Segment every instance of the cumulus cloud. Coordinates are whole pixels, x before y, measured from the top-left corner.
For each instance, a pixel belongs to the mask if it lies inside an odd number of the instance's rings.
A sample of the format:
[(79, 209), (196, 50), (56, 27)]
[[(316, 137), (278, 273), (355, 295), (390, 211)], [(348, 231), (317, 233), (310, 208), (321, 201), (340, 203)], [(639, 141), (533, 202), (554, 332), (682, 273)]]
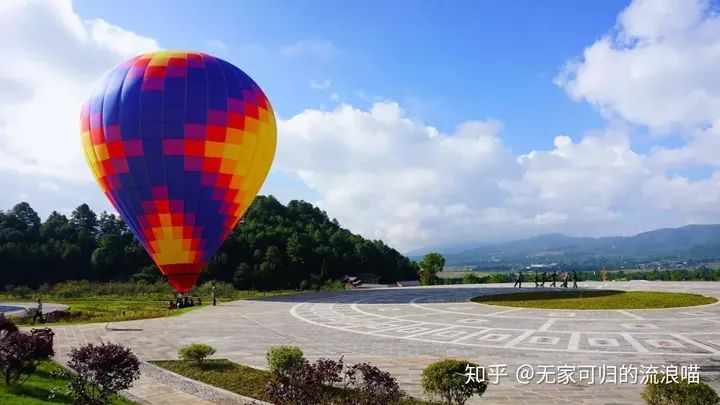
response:
[[(652, 157), (632, 151), (627, 129), (622, 126), (584, 135), (577, 143), (567, 136), (555, 137), (554, 148), (514, 156), (501, 141), (502, 124), (498, 120), (471, 121), (460, 124), (450, 135), (407, 116), (396, 102), (379, 102), (366, 111), (344, 104), (331, 111), (307, 110), (279, 123), (280, 144), (276, 164), (279, 169), (295, 174), (319, 196), (315, 202), (352, 229), (369, 237), (381, 238), (401, 248), (413, 248), (429, 244), (495, 240), (555, 231), (587, 235), (631, 233), (659, 226), (675, 226), (697, 217), (694, 212), (665, 200), (654, 201), (660, 191), (644, 184), (665, 178), (665, 173)], [(681, 215), (662, 215), (665, 209)]]
[(308, 110), (278, 123), (280, 141), (277, 162), (279, 169), (296, 173), (301, 180), (320, 196), (318, 204), (349, 227), (366, 235), (408, 245), (415, 245), (443, 237), (442, 233), (447, 230), (436, 226), (442, 223), (451, 224), (456, 217), (467, 217), (472, 208), (499, 202), (501, 197), (497, 182), (514, 171), (511, 156), (497, 136), (502, 126), (497, 121), (467, 122), (457, 127), (454, 134), (444, 134), (433, 127), (407, 117), (396, 102), (375, 103), (368, 112), (343, 104), (331, 111)]
[(28, 173), (87, 178), (88, 174), (79, 145), (78, 123), (79, 109), (93, 83), (106, 69), (135, 54), (159, 48), (157, 42), (120, 28), (100, 19), (84, 21), (74, 12), (70, 1), (38, 1), (10, 0), (0, 4), (0, 37), (14, 39), (0, 42), (0, 54), (9, 55), (0, 66), (0, 92), (6, 100), (0, 108), (0, 169), (13, 169)]
[(720, 78), (717, 73), (720, 68), (720, 15), (712, 11), (708, 0), (636, 0), (619, 15), (616, 29), (585, 49), (581, 58), (569, 62), (555, 81), (574, 99), (588, 101), (608, 116), (618, 116), (633, 123), (648, 126), (656, 130), (664, 131), (713, 122), (720, 116)]
[[(108, 68), (133, 55), (158, 48), (155, 40), (131, 32), (100, 19), (83, 20), (75, 13), (69, 0), (10, 0), (0, 2), (0, 38), (13, 38), (0, 42), (0, 54), (6, 55), (0, 68), (0, 169), (3, 185), (22, 185), (9, 179), (21, 173), (25, 179), (58, 178), (73, 182), (87, 183), (91, 187), (95, 186), (85, 163), (79, 144), (78, 124), (80, 108), (94, 82)], [(17, 202), (15, 195), (4, 195), (1, 200), (9, 199), (5, 205)], [(31, 182), (23, 187), (35, 189)], [(35, 196), (31, 191), (22, 191), (27, 195)]]

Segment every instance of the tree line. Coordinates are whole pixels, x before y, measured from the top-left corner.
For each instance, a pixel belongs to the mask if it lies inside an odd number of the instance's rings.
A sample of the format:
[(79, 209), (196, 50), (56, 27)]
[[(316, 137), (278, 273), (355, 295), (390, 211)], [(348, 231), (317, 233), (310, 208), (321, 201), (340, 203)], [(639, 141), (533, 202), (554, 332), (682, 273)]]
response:
[[(272, 196), (258, 196), (245, 215), (210, 262), (200, 281), (217, 280), (230, 282), (240, 289), (270, 290), (274, 289), (317, 288), (351, 274), (371, 274), (384, 283), (417, 278), (418, 265), (379, 240), (368, 240), (341, 227), (335, 219), (330, 219), (325, 212), (307, 202), (294, 200), (285, 206)], [(103, 212), (98, 215), (85, 203), (79, 206), (68, 216), (53, 211), (44, 222), (28, 203), (22, 202), (7, 211), (0, 211), (0, 287), (23, 285), (35, 288), (43, 284), (51, 284), (67, 280), (116, 281), (158, 281), (161, 275), (146, 252), (119, 216)]]

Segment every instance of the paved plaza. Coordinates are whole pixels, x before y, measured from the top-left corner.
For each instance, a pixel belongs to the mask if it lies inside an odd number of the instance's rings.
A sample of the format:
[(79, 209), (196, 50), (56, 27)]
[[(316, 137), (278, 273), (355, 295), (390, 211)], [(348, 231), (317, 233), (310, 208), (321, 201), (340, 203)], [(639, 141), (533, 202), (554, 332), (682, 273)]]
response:
[[(648, 366), (677, 366), (679, 370), (690, 370), (697, 364), (701, 378), (720, 389), (720, 304), (675, 309), (590, 311), (522, 309), (475, 304), (468, 301), (473, 296), (511, 292), (511, 285), (483, 285), (377, 289), (307, 294), (225, 303), (216, 307), (208, 307), (177, 317), (107, 324), (56, 327), (56, 350), (61, 357), (72, 347), (88, 342), (110, 341), (130, 346), (143, 360), (174, 359), (179, 348), (190, 343), (200, 342), (210, 344), (218, 350), (217, 356), (264, 369), (266, 349), (281, 344), (300, 345), (310, 359), (344, 357), (347, 363), (367, 361), (396, 376), (405, 390), (414, 395), (422, 395), (419, 383), (422, 369), (432, 361), (451, 357), (467, 359), (487, 366), (496, 365), (498, 383), (490, 385), (485, 396), (476, 403), (565, 404), (640, 404), (641, 379)], [(581, 283), (581, 288), (691, 292), (720, 298), (720, 282), (637, 282), (606, 283), (592, 282)], [(133, 393), (151, 403), (178, 403), (177, 396), (183, 396), (192, 404), (196, 389), (177, 384), (167, 392), (168, 381), (151, 381), (148, 376)], [(228, 396), (212, 397), (210, 403), (243, 403)], [(535, 372), (534, 377), (518, 381), (518, 368)], [(541, 289), (523, 288), (526, 292)]]

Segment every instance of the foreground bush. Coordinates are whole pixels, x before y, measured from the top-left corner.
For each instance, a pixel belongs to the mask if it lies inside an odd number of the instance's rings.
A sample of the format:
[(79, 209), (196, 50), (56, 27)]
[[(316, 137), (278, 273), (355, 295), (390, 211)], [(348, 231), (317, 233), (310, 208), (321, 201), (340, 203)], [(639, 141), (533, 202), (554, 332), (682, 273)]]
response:
[(716, 405), (720, 404), (720, 398), (713, 388), (704, 383), (690, 383), (686, 380), (680, 380), (666, 383), (663, 375), (659, 375), (656, 382), (649, 382), (641, 394), (642, 399), (649, 405)]
[(271, 372), (288, 378), (301, 370), (307, 362), (300, 347), (294, 346), (276, 346), (270, 348), (265, 355)]
[(103, 343), (99, 345), (89, 344), (83, 347), (73, 349), (70, 353), (70, 360), (67, 365), (76, 372), (66, 375), (70, 378), (69, 393), (76, 404), (93, 405), (109, 404), (111, 395), (131, 387), (134, 381), (140, 377), (140, 362), (130, 349), (119, 345)]
[(342, 361), (338, 362), (331, 360), (321, 359), (314, 363), (305, 362), (299, 370), (295, 370), (291, 376), (280, 374), (275, 374), (266, 387), (266, 393), (270, 398), (272, 402), (278, 405), (314, 405), (328, 402), (334, 385), (342, 380), (340, 376), (343, 367)]
[(450, 359), (444, 360), (432, 363), (423, 370), (421, 384), (426, 393), (440, 396), (445, 404), (454, 405), (464, 405), (468, 399), (475, 395), (480, 396), (484, 393), (487, 388), (487, 382), (483, 381), (469, 380), (467, 376), (468, 370), (475, 370), (479, 365), (465, 361)]
[(388, 373), (366, 363), (360, 363), (348, 368), (344, 364), (342, 358), (340, 360), (320, 359), (314, 363), (303, 361), (301, 368), (286, 374), (275, 373), (266, 387), (266, 393), (273, 403), (280, 405), (312, 405), (330, 403), (348, 405), (389, 405), (398, 403), (406, 396), (399, 388), (396, 380)]
[(405, 393), (400, 389), (396, 379), (389, 373), (367, 363), (358, 363), (350, 368), (345, 374), (346, 380), (354, 395), (355, 400), (350, 403), (359, 404), (375, 405), (394, 404), (399, 402), (405, 397)]
[(0, 314), (0, 340), (6, 336), (10, 333), (18, 331), (18, 329), (14, 322), (7, 318), (4, 314)]
[(206, 344), (194, 343), (181, 348), (178, 352), (179, 357), (184, 360), (193, 361), (199, 365), (208, 357), (216, 353), (216, 350), (212, 347)]
[(13, 322), (2, 316), (0, 320), (0, 371), (5, 385), (23, 384), (35, 371), (39, 362), (53, 355), (53, 333), (50, 329), (34, 330), (29, 334), (19, 331)]

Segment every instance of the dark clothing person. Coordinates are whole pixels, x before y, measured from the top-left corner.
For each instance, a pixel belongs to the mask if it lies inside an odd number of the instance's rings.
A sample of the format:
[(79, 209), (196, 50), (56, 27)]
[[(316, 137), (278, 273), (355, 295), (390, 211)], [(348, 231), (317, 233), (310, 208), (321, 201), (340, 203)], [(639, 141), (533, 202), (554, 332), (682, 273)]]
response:
[(217, 302), (216, 297), (216, 288), (213, 284), (211, 292), (212, 301), (212, 305), (215, 306), (216, 306)]
[(578, 288), (577, 284), (578, 280), (578, 277), (576, 271), (573, 271), (573, 288)]
[(551, 278), (552, 282), (551, 287), (556, 287), (557, 275), (555, 271), (552, 272)]
[(32, 323), (35, 324), (35, 322), (39, 319), (41, 323), (45, 323), (43, 316), (41, 299), (37, 299), (37, 307), (33, 314)]
[(515, 282), (514, 287), (522, 288), (522, 280), (523, 276), (522, 272), (519, 272)]
[(541, 276), (541, 287), (544, 287), (544, 285), (547, 279), (547, 273), (545, 272), (543, 272)]
[(537, 272), (535, 272), (534, 283), (535, 281), (535, 287), (539, 287), (540, 286), (539, 281), (539, 276)]

